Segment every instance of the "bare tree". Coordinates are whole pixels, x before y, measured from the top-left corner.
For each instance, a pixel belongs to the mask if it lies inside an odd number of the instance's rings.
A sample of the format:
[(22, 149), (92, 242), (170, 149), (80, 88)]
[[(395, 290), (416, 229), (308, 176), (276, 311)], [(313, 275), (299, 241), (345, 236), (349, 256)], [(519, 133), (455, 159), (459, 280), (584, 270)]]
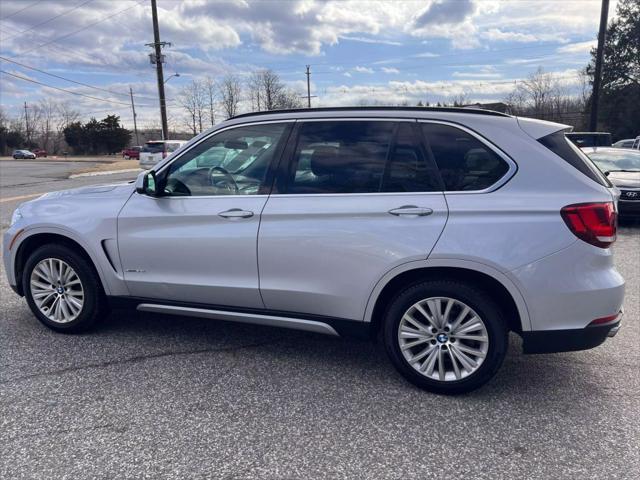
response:
[(188, 120), (187, 124), (194, 135), (203, 131), (203, 122), (205, 114), (206, 105), (206, 97), (202, 83), (198, 81), (193, 81), (184, 87), (178, 95), (177, 100), (180, 105), (186, 111)]
[(258, 111), (263, 110), (272, 110), (290, 108), (297, 108), (301, 106), (300, 96), (295, 92), (287, 87), (276, 73), (271, 70), (262, 70), (252, 74), (247, 83), (247, 87), (251, 104), (253, 109)]
[(216, 100), (217, 86), (215, 81), (211, 77), (207, 76), (203, 82), (203, 87), (208, 110), (208, 117), (212, 128), (215, 124), (215, 112)]
[(59, 153), (62, 147), (64, 140), (64, 129), (70, 124), (76, 121), (80, 118), (79, 112), (73, 108), (69, 102), (65, 101), (65, 102), (58, 103), (56, 107), (57, 111), (55, 122), (55, 134), (53, 138), (53, 148), (52, 146), (53, 153)]
[(222, 109), (227, 119), (236, 115), (237, 115), (242, 92), (242, 87), (240, 79), (236, 76), (228, 73), (219, 83), (218, 86), (219, 97), (221, 100)]

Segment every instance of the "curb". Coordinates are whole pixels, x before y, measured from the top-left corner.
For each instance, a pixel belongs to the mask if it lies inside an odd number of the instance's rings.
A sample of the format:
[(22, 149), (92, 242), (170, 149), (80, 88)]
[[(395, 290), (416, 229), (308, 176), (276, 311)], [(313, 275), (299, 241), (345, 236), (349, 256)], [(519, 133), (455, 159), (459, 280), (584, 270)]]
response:
[(115, 170), (107, 171), (103, 171), (89, 172), (69, 175), (68, 179), (72, 179), (82, 177), (109, 175), (122, 173), (140, 172), (144, 170), (137, 168), (132, 169)]

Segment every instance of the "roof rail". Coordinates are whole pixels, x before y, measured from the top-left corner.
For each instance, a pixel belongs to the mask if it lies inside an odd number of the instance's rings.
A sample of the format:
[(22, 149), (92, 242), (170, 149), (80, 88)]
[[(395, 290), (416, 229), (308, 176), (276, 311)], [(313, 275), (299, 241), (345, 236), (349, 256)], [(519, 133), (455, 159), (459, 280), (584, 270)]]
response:
[(260, 111), (241, 114), (231, 117), (228, 120), (261, 115), (292, 113), (327, 112), (354, 111), (399, 111), (422, 112), (435, 112), (464, 113), (493, 116), (510, 117), (510, 115), (492, 110), (487, 110), (475, 108), (459, 107), (413, 107), (391, 106), (354, 106), (352, 107), (331, 107), (309, 108), (304, 108)]

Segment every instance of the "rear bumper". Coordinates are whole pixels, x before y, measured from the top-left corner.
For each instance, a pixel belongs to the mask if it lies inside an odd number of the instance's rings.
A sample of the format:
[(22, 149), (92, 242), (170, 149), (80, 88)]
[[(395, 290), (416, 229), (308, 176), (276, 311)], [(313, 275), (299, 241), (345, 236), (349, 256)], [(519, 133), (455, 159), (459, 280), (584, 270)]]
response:
[(615, 320), (607, 324), (601, 325), (591, 326), (581, 329), (534, 331), (524, 332), (521, 334), (523, 339), (523, 353), (527, 354), (550, 353), (586, 350), (600, 345), (609, 337), (616, 336), (621, 326), (622, 311)]

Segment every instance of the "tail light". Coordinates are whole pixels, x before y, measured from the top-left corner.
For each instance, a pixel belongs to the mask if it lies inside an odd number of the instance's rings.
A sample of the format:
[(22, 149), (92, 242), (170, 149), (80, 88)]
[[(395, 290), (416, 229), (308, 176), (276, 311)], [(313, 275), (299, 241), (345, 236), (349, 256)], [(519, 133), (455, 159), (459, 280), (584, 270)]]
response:
[(616, 240), (617, 220), (617, 215), (613, 202), (603, 202), (601, 203), (591, 203), (575, 204), (563, 207), (561, 210), (561, 215), (568, 228), (579, 238), (588, 243), (601, 248), (607, 248)]

